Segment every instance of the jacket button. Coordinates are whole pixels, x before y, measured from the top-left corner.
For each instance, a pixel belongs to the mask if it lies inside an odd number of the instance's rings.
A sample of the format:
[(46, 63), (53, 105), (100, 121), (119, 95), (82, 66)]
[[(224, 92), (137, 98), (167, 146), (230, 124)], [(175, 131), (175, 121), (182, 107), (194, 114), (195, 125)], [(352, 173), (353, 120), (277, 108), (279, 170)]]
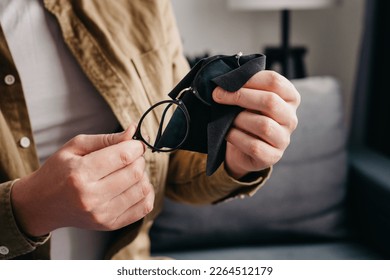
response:
[(6, 85), (10, 85), (9, 86), (14, 84), (15, 82), (15, 77), (13, 75), (9, 74), (5, 76), (4, 81)]
[(0, 246), (0, 254), (3, 255), (7, 255), (9, 253), (9, 249), (5, 246)]
[(19, 142), (20, 147), (25, 148), (26, 148), (30, 147), (31, 143), (30, 139), (27, 137), (22, 137)]

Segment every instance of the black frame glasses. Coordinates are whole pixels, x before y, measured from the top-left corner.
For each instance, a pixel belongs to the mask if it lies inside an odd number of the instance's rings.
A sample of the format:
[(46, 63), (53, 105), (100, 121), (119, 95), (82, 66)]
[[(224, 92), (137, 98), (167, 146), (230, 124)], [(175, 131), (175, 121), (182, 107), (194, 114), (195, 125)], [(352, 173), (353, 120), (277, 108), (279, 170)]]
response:
[[(235, 57), (236, 58), (238, 67), (240, 66), (240, 58), (242, 54), (241, 52), (233, 56), (219, 55), (209, 58), (203, 59), (196, 64), (189, 73), (190, 76), (192, 70), (197, 71), (192, 81), (190, 86), (183, 89), (176, 95), (168, 94), (173, 100), (163, 100), (153, 105), (143, 114), (138, 123), (136, 131), (133, 137), (134, 140), (140, 140), (150, 148), (154, 152), (170, 152), (179, 149), (184, 144), (188, 137), (190, 129), (190, 115), (185, 105), (181, 99), (186, 93), (194, 94), (201, 102), (207, 106), (211, 106), (210, 102), (203, 98), (198, 91), (196, 86), (204, 71), (211, 64), (219, 59)], [(166, 120), (166, 116), (168, 111), (173, 105), (177, 106), (176, 110), (179, 109), (184, 114), (186, 121), (186, 127), (183, 139), (174, 146), (170, 148), (160, 147), (157, 144), (162, 137), (164, 125)], [(163, 111), (155, 139), (145, 139), (142, 133), (142, 124), (146, 117), (155, 109), (163, 104), (167, 104)]]
[[(142, 116), (138, 123), (136, 131), (133, 137), (134, 140), (140, 140), (145, 144), (154, 152), (170, 152), (179, 149), (183, 144), (186, 140), (188, 136), (190, 128), (190, 117), (187, 109), (184, 104), (181, 100), (164, 100), (155, 104), (148, 109)], [(162, 131), (164, 126), (166, 115), (171, 106), (175, 104), (177, 108), (181, 110), (185, 117), (186, 121), (186, 129), (185, 134), (182, 140), (176, 146), (171, 148), (167, 148), (157, 147), (156, 145), (160, 139), (162, 135)], [(161, 120), (159, 124), (157, 135), (153, 141), (154, 144), (150, 144), (149, 140), (153, 139), (145, 139), (142, 135), (142, 124), (146, 116), (157, 107), (166, 103), (168, 103), (164, 110), (162, 114)]]

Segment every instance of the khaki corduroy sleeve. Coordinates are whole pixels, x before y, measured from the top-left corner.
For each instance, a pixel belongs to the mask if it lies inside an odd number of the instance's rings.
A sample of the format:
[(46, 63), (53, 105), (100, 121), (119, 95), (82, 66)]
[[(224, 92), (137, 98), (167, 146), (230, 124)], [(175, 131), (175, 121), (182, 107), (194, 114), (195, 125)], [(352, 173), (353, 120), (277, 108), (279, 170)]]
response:
[(177, 151), (171, 155), (167, 185), (167, 196), (177, 201), (197, 204), (214, 203), (220, 202), (235, 197), (252, 196), (265, 182), (271, 175), (272, 167), (252, 174), (249, 181), (239, 181), (229, 176), (223, 165), (223, 163), (212, 176), (206, 176), (206, 159), (207, 155), (188, 151)]
[(16, 180), (0, 184), (0, 259), (11, 259), (21, 255), (23, 255), (33, 251), (37, 247), (45, 243), (49, 239), (49, 235), (41, 238), (38, 238), (34, 241), (24, 235), (19, 229), (12, 211), (11, 196), (12, 187)]

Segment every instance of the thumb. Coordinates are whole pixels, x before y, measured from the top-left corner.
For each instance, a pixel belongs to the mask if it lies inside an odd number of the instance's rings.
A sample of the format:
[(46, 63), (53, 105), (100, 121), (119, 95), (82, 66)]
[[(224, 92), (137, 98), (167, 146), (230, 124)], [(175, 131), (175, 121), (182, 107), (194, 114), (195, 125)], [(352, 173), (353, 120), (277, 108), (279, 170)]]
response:
[(85, 135), (79, 135), (74, 138), (66, 144), (72, 149), (74, 153), (82, 156), (107, 147), (120, 143), (120, 142), (132, 140), (132, 136), (133, 136), (136, 130), (136, 126), (132, 123), (127, 129), (122, 132), (109, 134)]

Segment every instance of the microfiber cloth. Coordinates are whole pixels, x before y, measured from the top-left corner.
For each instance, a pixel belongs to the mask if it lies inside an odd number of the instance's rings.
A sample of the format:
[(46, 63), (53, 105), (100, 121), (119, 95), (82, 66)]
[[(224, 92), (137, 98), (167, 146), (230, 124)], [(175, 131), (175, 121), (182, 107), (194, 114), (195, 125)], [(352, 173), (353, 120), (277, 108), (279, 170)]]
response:
[[(244, 109), (237, 106), (219, 104), (213, 101), (212, 97), (212, 93), (215, 88), (219, 86), (232, 94), (239, 89), (255, 74), (260, 71), (265, 69), (265, 56), (261, 54), (253, 54), (244, 56), (236, 55), (229, 56), (221, 55), (213, 56), (199, 61), (168, 95), (173, 99), (180, 98), (184, 104), (190, 116), (190, 126), (187, 138), (180, 149), (199, 152), (207, 154), (206, 176), (211, 176), (218, 168), (224, 160), (226, 151), (226, 142), (225, 137), (234, 119)], [(173, 148), (178, 139), (183, 139), (183, 134), (186, 130), (187, 122), (182, 110), (177, 108), (169, 122), (161, 137), (156, 144), (157, 147), (164, 147)]]

